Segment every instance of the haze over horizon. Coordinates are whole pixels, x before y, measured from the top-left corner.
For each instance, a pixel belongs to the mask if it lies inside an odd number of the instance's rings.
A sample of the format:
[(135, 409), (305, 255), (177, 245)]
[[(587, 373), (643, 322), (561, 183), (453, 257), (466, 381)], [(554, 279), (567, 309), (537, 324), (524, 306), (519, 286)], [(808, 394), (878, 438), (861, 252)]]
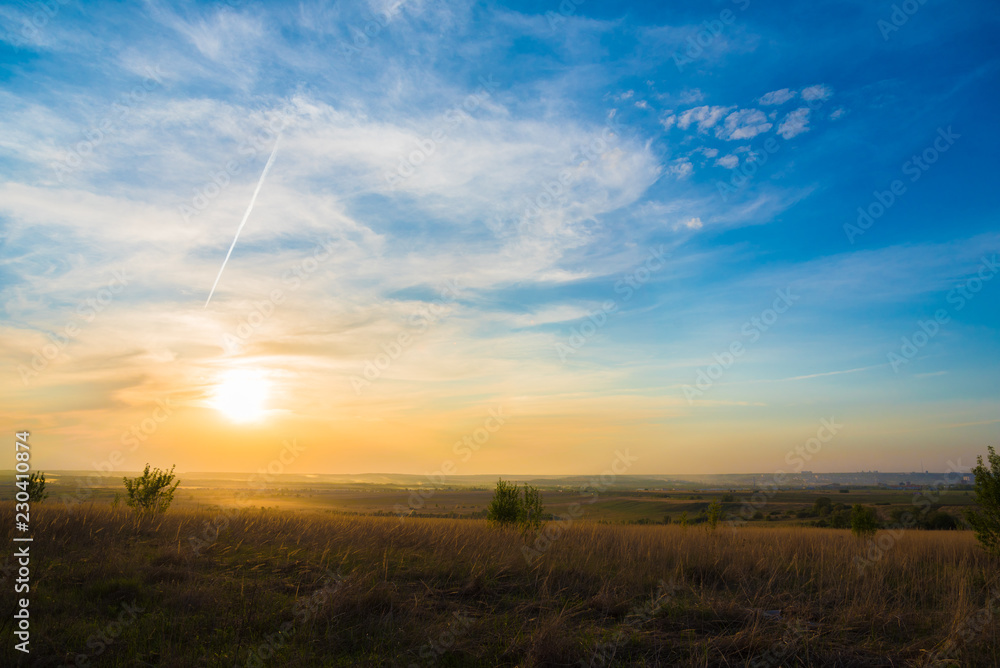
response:
[(451, 460), (456, 476), (518, 470), (524, 475), (599, 474), (628, 449), (627, 475), (693, 475), (804, 469), (818, 472), (946, 470), (952, 461), (968, 466), (1000, 439), (1000, 304), (996, 109), (1000, 100), (999, 7), (995, 3), (923, 4), (901, 24), (890, 3), (820, 2), (786, 8), (742, 0), (691, 6), (581, 4), (372, 2), (365, 4), (242, 2), (54, 5), (50, 14), (29, 5), (0, 7), (0, 278), (4, 422), (31, 433), (35, 469), (140, 471), (145, 464), (196, 472), (253, 472), (279, 459), (285, 473), (311, 474), (385, 470), (424, 476)]

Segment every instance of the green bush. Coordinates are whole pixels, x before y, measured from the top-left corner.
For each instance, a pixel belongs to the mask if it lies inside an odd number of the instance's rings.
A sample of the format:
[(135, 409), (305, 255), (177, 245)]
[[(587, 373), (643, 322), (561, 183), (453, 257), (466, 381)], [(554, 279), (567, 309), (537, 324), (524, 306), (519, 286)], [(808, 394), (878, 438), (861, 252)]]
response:
[(526, 484), (523, 490), (523, 496), (516, 483), (510, 483), (498, 478), (493, 497), (487, 509), (487, 520), (491, 523), (498, 526), (517, 526), (524, 532), (540, 529), (544, 518), (544, 509), (541, 492), (536, 488)]
[(25, 491), (27, 492), (29, 498), (29, 502), (40, 502), (47, 498), (48, 494), (45, 489), (46, 483), (44, 473), (37, 472), (33, 472), (28, 477)]
[(168, 472), (155, 468), (151, 471), (148, 463), (144, 469), (143, 475), (133, 479), (123, 477), (128, 498), (126, 503), (140, 515), (150, 515), (158, 513), (165, 513), (171, 502), (175, 491), (180, 481), (174, 481), (174, 467)]
[(521, 511), (517, 520), (524, 532), (540, 529), (543, 523), (544, 509), (540, 490), (529, 485), (524, 484)]
[(831, 498), (823, 496), (825, 497), (819, 497), (815, 500), (813, 508), (814, 513), (819, 516), (826, 516), (831, 512), (832, 506)]
[(706, 520), (708, 524), (708, 529), (715, 530), (722, 515), (722, 505), (717, 501), (713, 501), (708, 507), (706, 511)]
[(1000, 554), (1000, 458), (993, 446), (989, 446), (987, 459), (989, 466), (985, 465), (982, 456), (977, 456), (977, 466), (973, 469), (976, 509), (966, 509), (965, 514), (967, 520), (972, 527), (981, 546), (988, 552)]
[(856, 503), (852, 508), (850, 519), (851, 530), (855, 535), (862, 536), (874, 534), (878, 530), (879, 525), (876, 513), (872, 508), (866, 507)]

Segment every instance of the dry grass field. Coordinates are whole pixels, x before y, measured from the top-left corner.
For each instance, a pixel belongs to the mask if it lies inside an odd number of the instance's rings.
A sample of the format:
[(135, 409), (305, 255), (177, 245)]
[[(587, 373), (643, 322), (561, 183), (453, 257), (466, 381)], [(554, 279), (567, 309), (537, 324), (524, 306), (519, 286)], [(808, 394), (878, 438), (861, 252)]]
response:
[[(730, 666), (1000, 666), (1000, 563), (981, 552), (970, 532), (907, 531), (896, 538), (880, 533), (881, 549), (840, 530), (803, 528), (632, 526), (578, 522), (558, 532), (545, 551), (527, 563), (520, 534), (494, 529), (479, 520), (408, 519), (253, 510), (224, 516), (212, 511), (177, 509), (138, 527), (128, 511), (96, 503), (69, 509), (45, 503), (32, 510), (32, 666), (40, 666)], [(13, 599), (5, 596), (1, 615), (9, 639)], [(0, 526), (13, 526), (13, 505), (0, 504)], [(10, 641), (2, 649), (2, 665), (17, 665)], [(4, 559), (4, 588), (13, 582), (8, 549)], [(194, 553), (191, 536), (205, 540)]]

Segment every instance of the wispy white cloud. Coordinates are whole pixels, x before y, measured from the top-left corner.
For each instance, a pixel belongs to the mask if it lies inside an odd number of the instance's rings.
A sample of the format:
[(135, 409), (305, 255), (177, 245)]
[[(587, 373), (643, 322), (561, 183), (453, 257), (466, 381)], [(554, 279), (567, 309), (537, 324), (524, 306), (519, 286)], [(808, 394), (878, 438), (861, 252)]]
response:
[(725, 140), (735, 140), (752, 138), (771, 129), (772, 125), (762, 111), (755, 109), (746, 109), (733, 112), (726, 117), (725, 123), (717, 128), (715, 136)]
[(727, 106), (710, 106), (706, 105), (693, 108), (685, 111), (677, 115), (676, 121), (677, 127), (683, 130), (687, 130), (692, 124), (697, 124), (697, 130), (700, 132), (706, 132), (713, 127), (728, 113), (735, 107)]
[(738, 166), (739, 160), (737, 156), (732, 154), (728, 154), (717, 159), (715, 165), (723, 167), (727, 169), (732, 169)]
[(777, 131), (784, 139), (789, 139), (805, 132), (809, 131), (809, 118), (810, 112), (809, 108), (804, 107), (795, 110), (786, 115), (782, 122), (778, 127)]
[(822, 84), (818, 84), (802, 89), (801, 94), (802, 98), (807, 101), (816, 101), (829, 99), (832, 96), (833, 92), (831, 88)]
[(777, 90), (767, 93), (759, 98), (759, 103), (762, 105), (778, 105), (783, 104), (796, 96), (796, 92), (792, 91), (787, 88)]

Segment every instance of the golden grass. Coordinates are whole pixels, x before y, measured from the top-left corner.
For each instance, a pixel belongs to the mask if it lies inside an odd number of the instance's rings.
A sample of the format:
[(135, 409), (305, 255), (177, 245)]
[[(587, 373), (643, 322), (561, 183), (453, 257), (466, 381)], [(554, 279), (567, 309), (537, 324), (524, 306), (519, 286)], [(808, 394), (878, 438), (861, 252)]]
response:
[[(563, 531), (531, 565), (523, 556), (521, 536), (472, 520), (421, 519), (402, 522), (395, 518), (252, 511), (229, 515), (217, 540), (194, 555), (189, 537), (212, 537), (205, 524), (222, 523), (218, 513), (175, 510), (138, 529), (128, 512), (93, 503), (71, 511), (44, 503), (33, 512), (33, 661), (48, 657), (69, 663), (88, 651), (88, 637), (118, 615), (122, 604), (135, 598), (146, 611), (91, 663), (103, 665), (256, 665), (263, 646), (275, 653), (264, 665), (593, 665), (776, 666), (929, 665), (934, 651), (955, 660), (937, 665), (1000, 665), (1000, 623), (982, 613), (1000, 603), (990, 592), (1000, 590), (998, 561), (982, 553), (970, 532), (907, 532), (877, 553), (846, 531), (808, 528), (720, 528), (713, 533), (699, 527), (602, 525), (581, 522)], [(13, 526), (13, 506), (1, 505), (0, 524)], [(316, 609), (304, 619), (296, 614), (296, 600)], [(276, 636), (284, 623), (292, 625), (291, 635)], [(0, 613), (10, 620), (11, 596)], [(329, 572), (345, 576), (331, 587)]]

